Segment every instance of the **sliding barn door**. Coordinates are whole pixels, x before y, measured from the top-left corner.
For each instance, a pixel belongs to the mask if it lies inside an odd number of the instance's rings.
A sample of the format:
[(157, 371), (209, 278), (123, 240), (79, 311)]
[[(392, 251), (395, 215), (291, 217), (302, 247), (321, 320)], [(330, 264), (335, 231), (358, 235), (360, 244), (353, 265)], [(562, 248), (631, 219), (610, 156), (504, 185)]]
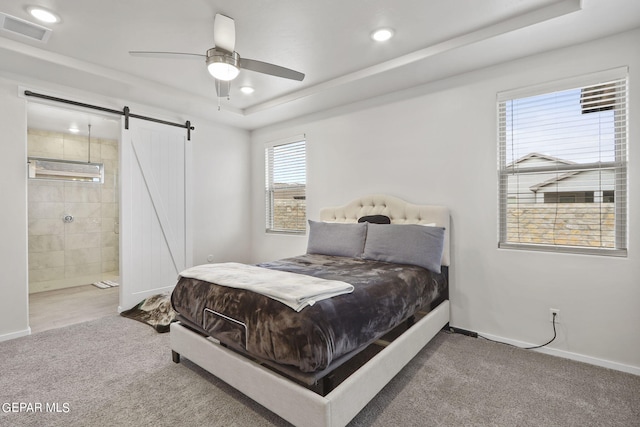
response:
[(121, 147), (121, 175), (120, 179), (121, 197), (120, 305), (119, 310), (129, 309), (148, 296), (172, 290), (176, 283), (178, 274), (192, 263), (190, 223), (191, 213), (189, 192), (190, 188), (190, 144), (187, 140), (185, 129), (130, 118), (129, 130), (122, 130)]

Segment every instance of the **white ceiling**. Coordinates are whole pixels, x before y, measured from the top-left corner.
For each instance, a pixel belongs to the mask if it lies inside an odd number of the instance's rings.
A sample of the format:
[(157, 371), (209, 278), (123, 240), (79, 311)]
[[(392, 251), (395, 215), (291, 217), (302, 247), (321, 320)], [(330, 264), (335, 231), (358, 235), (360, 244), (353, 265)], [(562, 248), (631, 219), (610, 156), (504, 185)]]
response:
[[(0, 31), (0, 74), (15, 78), (42, 80), (120, 99), (181, 112), (197, 126), (197, 117), (250, 129), (359, 102), (481, 67), (612, 34), (640, 26), (640, 0), (352, 0), (270, 0), (250, 1), (196, 0), (184, 1), (164, 0), (109, 1), (101, 0), (11, 0), (0, 3), (0, 12), (34, 22), (25, 10), (28, 5), (39, 4), (55, 11), (63, 18), (61, 23), (45, 25), (53, 31), (47, 44)], [(236, 50), (244, 57), (270, 62), (303, 72), (307, 77), (301, 82), (244, 71), (233, 82), (229, 100), (216, 98), (213, 80), (207, 72), (204, 62), (131, 57), (128, 50), (178, 51), (203, 54), (213, 46), (213, 18), (217, 12), (232, 17), (236, 25)], [(371, 31), (382, 26), (394, 28), (396, 37), (385, 43), (374, 43), (370, 38)], [(245, 96), (237, 88), (251, 84), (256, 92)]]

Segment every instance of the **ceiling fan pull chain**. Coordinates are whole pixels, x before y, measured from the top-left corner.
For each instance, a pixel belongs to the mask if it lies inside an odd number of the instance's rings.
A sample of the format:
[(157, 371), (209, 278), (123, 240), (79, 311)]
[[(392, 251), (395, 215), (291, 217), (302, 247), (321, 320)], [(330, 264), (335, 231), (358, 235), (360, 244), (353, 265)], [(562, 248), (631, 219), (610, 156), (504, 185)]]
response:
[[(215, 82), (216, 86), (216, 93), (219, 94), (220, 92), (220, 84), (221, 86), (220, 80), (216, 79)], [(218, 106), (218, 110), (219, 112), (221, 108), (220, 101), (220, 97), (218, 94), (217, 99)]]

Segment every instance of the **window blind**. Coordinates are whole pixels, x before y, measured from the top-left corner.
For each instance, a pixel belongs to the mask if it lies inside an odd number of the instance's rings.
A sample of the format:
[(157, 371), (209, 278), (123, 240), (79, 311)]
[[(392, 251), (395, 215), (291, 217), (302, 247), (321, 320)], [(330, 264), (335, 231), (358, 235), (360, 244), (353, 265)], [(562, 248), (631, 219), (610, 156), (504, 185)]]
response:
[(627, 216), (627, 88), (625, 71), (615, 78), (595, 76), (590, 83), (573, 86), (568, 82), (563, 82), (564, 88), (521, 97), (513, 97), (508, 93), (498, 94), (499, 186), (499, 247), (626, 256)]
[(272, 144), (265, 148), (265, 167), (266, 175), (265, 179), (266, 223), (267, 232), (302, 233), (306, 232), (306, 141), (297, 138), (292, 142)]

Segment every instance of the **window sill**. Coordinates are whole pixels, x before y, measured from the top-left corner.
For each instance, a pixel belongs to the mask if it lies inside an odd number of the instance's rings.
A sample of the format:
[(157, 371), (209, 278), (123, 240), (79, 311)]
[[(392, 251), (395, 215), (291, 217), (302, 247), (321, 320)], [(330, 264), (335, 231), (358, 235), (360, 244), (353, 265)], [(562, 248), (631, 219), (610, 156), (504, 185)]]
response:
[(533, 251), (560, 253), (566, 253), (584, 255), (613, 256), (611, 257), (627, 257), (627, 249), (618, 249), (596, 248), (582, 247), (562, 246), (535, 244), (500, 243), (499, 242), (498, 249), (507, 249)]
[(301, 236), (305, 236), (306, 234), (306, 230), (304, 231), (296, 231), (274, 230), (266, 229), (265, 232), (266, 234), (277, 235)]

